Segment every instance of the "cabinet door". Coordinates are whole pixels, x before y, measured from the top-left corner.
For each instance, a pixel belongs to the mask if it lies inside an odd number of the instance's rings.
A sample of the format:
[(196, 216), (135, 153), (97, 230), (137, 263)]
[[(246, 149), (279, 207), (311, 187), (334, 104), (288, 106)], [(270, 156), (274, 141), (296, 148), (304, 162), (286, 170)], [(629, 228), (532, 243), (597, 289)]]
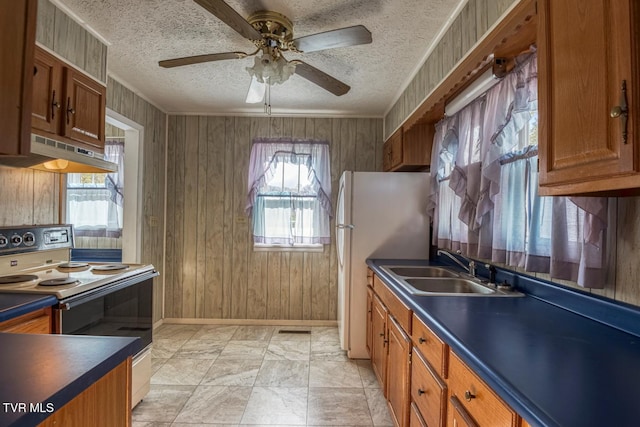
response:
[(465, 409), (461, 403), (455, 395), (450, 398), (448, 426), (451, 427), (478, 427), (478, 425)]
[(53, 134), (58, 134), (61, 122), (62, 114), (62, 100), (63, 96), (62, 89), (62, 63), (55, 57), (42, 49), (37, 47), (35, 52), (34, 63), (32, 111), (31, 125), (33, 129), (42, 131)]
[(30, 149), (31, 112), (32, 92), (33, 58), (35, 40), (37, 0), (32, 0), (0, 1), (0, 26), (2, 33), (0, 40), (0, 99), (0, 154), (13, 155), (21, 155), (28, 154)]
[(65, 136), (71, 139), (88, 145), (102, 153), (104, 149), (105, 110), (106, 94), (106, 88), (83, 74), (70, 68), (65, 68), (65, 103), (64, 124), (63, 128)]
[(627, 143), (623, 143), (622, 118), (611, 118), (611, 108), (620, 104), (622, 83), (626, 82), (627, 100), (630, 112), (634, 113), (632, 94), (637, 92), (633, 84), (638, 84), (637, 73), (633, 75), (632, 66), (633, 57), (631, 24), (633, 13), (630, 0), (593, 0), (586, 2), (579, 0), (540, 0), (538, 4), (539, 17), (538, 32), (538, 44), (540, 185), (542, 194), (563, 194), (562, 190), (554, 191), (551, 187), (558, 184), (575, 185), (573, 192), (602, 191), (621, 184), (605, 180), (638, 171), (638, 154), (634, 139), (634, 118), (629, 115)]
[(366, 333), (366, 347), (370, 357), (372, 353), (372, 343), (373, 335), (372, 337), (373, 327), (372, 323), (373, 305), (373, 292), (371, 287), (367, 287), (367, 310)]
[(447, 390), (446, 384), (423, 357), (418, 349), (414, 347), (412, 355), (411, 378), (411, 398), (424, 419), (426, 424), (431, 427), (440, 427), (444, 426), (446, 420)]
[(410, 374), (409, 370), (410, 364), (410, 359), (411, 343), (410, 339), (394, 319), (390, 315), (388, 325), (387, 395), (392, 418), (396, 426), (405, 426), (409, 424), (410, 394), (409, 382)]
[(373, 299), (372, 322), (372, 335), (373, 339), (372, 346), (372, 354), (371, 359), (373, 369), (377, 377), (385, 396), (387, 395), (386, 390), (387, 345), (387, 335), (386, 331), (387, 315), (387, 309), (375, 294)]

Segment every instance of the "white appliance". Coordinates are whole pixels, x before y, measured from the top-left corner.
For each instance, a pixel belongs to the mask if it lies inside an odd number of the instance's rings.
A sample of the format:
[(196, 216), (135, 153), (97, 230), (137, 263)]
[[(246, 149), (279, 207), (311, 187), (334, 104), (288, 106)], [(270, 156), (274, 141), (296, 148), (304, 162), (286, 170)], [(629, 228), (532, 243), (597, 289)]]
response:
[(91, 263), (70, 261), (70, 250), (73, 246), (73, 229), (71, 225), (34, 225), (32, 226), (0, 227), (0, 292), (52, 295), (58, 298), (58, 303), (53, 305), (54, 323), (54, 333), (77, 335), (127, 336), (140, 338), (133, 360), (132, 373), (132, 408), (150, 391), (151, 366), (153, 278), (159, 274), (152, 265)]
[(341, 347), (348, 352), (349, 358), (369, 358), (366, 348), (366, 307), (367, 267), (365, 263), (367, 258), (390, 259), (429, 259), (429, 218), (426, 213), (429, 190), (429, 174), (416, 172), (357, 172), (345, 171), (340, 180), (336, 213), (336, 240), (338, 264), (338, 318)]

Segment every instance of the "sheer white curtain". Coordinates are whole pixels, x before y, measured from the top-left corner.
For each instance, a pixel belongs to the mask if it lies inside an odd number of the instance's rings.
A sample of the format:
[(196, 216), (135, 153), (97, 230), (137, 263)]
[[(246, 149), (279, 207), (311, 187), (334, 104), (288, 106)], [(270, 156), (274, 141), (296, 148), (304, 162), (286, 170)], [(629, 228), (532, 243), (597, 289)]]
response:
[(274, 245), (317, 244), (330, 244), (330, 219), (332, 215), (329, 143), (325, 141), (292, 139), (288, 138), (257, 138), (253, 142), (250, 160), (246, 212), (252, 216), (254, 243)]
[(535, 54), (522, 60), (511, 73), (484, 95), (452, 117), (445, 119), (437, 124), (432, 157), (432, 183), (431, 206), (434, 220), (434, 242), (438, 247), (461, 251), (465, 255), (523, 268), (528, 271), (549, 273), (553, 278), (575, 281), (584, 287), (604, 287), (606, 271), (605, 254), (608, 207), (606, 198), (538, 197), (537, 148), (537, 71)]
[[(123, 206), (124, 202), (123, 193), (124, 182), (122, 173), (115, 173), (103, 174), (67, 174), (67, 221), (74, 225), (75, 236), (104, 237), (110, 237), (117, 238), (121, 236), (123, 224)], [(119, 172), (124, 170), (124, 142), (116, 140), (107, 140), (105, 144), (105, 159), (117, 164)]]

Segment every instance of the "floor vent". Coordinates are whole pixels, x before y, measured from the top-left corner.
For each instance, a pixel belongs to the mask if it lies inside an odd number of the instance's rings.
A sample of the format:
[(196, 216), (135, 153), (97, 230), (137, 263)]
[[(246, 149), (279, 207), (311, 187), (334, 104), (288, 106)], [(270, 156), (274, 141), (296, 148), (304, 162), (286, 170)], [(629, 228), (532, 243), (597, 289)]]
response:
[(312, 332), (309, 330), (289, 330), (283, 329), (278, 331), (279, 334), (309, 334)]

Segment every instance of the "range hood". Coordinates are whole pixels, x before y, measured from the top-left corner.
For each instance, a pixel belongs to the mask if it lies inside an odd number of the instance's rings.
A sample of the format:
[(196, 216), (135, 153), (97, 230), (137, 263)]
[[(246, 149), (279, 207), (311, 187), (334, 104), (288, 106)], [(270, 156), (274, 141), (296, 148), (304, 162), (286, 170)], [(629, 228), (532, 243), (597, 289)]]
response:
[(32, 134), (31, 139), (31, 153), (26, 156), (14, 156), (6, 157), (0, 156), (0, 165), (35, 169), (49, 172), (64, 173), (104, 173), (117, 172), (117, 164), (104, 160), (102, 154), (47, 138), (38, 135)]

